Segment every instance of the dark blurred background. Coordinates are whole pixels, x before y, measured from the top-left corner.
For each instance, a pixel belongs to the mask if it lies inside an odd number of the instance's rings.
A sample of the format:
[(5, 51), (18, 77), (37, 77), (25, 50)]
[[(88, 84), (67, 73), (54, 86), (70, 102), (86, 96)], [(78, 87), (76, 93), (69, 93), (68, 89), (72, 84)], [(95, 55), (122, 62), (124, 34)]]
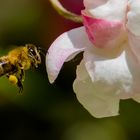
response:
[[(76, 66), (80, 61), (82, 57), (82, 53), (73, 60), (64, 65), (56, 82), (52, 85), (49, 83), (45, 66), (45, 59), (42, 55), (42, 63), (38, 69), (35, 69), (26, 71), (26, 76), (24, 84), (24, 91), (22, 96), (18, 95), (18, 89), (14, 86), (10, 84), (6, 77), (1, 77), (0, 80), (0, 140), (23, 140), (27, 139), (40, 140), (140, 140), (140, 104), (130, 100), (121, 101), (120, 106), (120, 115), (116, 117), (97, 119), (91, 116), (80, 104), (77, 100), (72, 88), (72, 84), (75, 77)], [(0, 0), (0, 55), (2, 56), (15, 46), (24, 45), (27, 43), (31, 43), (46, 49), (47, 50), (54, 39), (64, 32), (82, 25), (71, 22), (58, 15), (56, 11), (51, 6), (48, 0)], [(82, 0), (61, 0), (62, 4), (68, 9), (80, 15), (80, 10), (84, 8), (82, 4)]]

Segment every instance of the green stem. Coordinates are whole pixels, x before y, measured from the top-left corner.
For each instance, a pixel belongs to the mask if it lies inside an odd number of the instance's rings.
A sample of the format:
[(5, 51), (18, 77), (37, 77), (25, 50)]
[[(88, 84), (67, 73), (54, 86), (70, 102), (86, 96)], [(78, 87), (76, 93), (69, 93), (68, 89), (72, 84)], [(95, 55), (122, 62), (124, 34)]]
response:
[(71, 20), (75, 22), (82, 23), (82, 17), (79, 15), (73, 13), (67, 10), (63, 7), (59, 1), (60, 0), (50, 0), (51, 3), (55, 10), (62, 16), (67, 19)]

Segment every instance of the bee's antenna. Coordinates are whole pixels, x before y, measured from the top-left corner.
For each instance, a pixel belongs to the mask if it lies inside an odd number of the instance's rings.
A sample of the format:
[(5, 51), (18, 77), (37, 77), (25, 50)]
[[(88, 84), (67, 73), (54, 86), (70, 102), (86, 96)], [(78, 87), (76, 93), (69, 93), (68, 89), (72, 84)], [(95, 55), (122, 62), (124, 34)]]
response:
[(45, 56), (47, 51), (43, 48), (41, 47), (37, 47), (38, 51), (42, 54), (44, 55), (42, 56)]

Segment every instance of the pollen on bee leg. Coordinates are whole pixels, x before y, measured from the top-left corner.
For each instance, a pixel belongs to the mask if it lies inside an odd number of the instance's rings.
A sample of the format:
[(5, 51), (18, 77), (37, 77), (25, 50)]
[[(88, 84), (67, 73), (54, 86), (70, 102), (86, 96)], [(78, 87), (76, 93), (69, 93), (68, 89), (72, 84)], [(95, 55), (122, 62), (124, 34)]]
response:
[(16, 76), (14, 75), (10, 75), (9, 77), (9, 81), (13, 84), (15, 84), (13, 85), (17, 84), (18, 80)]

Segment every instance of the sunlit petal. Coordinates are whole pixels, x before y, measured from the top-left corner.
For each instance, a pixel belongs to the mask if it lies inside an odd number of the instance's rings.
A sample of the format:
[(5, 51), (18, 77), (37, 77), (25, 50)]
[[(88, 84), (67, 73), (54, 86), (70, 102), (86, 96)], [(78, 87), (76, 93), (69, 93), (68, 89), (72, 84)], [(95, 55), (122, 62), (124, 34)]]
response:
[(117, 86), (109, 85), (106, 83), (103, 82), (105, 81), (100, 80), (93, 83), (86, 70), (84, 64), (84, 62), (83, 62), (78, 66), (77, 73), (77, 77), (73, 85), (74, 90), (79, 101), (92, 115), (98, 118), (112, 116), (118, 115), (119, 107), (119, 99), (117, 95), (115, 93), (119, 90)]

